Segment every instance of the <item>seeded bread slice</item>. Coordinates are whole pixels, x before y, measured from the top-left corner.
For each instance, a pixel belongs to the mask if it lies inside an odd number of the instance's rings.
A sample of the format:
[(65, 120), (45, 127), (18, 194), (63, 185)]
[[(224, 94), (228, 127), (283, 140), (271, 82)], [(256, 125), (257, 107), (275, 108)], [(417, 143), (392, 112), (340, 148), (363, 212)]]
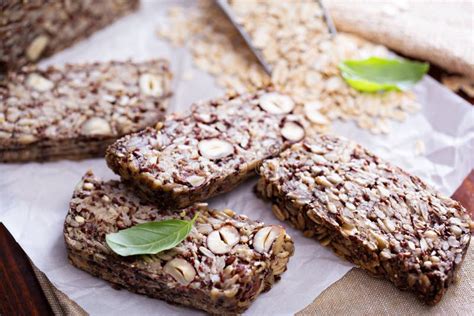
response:
[(118, 0), (82, 1), (49, 1), (45, 0), (25, 1), (6, 0), (0, 2), (0, 10), (2, 14), (0, 24), (0, 73), (7, 69), (17, 70), (26, 64), (36, 62), (41, 58), (49, 56), (70, 46), (80, 40), (89, 36), (98, 30), (110, 24), (120, 17), (137, 9), (140, 0), (130, 0), (124, 1)]
[(0, 161), (7, 162), (35, 160), (76, 159), (103, 155), (106, 147), (118, 138), (128, 133), (137, 131), (163, 120), (170, 92), (171, 75), (168, 62), (164, 60), (152, 60), (144, 62), (109, 62), (68, 65), (61, 67), (50, 67), (45, 70), (41, 70), (34, 67), (24, 67), (21, 71), (8, 73), (6, 82), (0, 86)]
[(125, 181), (133, 183), (142, 196), (164, 208), (179, 209), (231, 190), (248, 177), (254, 175), (254, 171), (263, 159), (275, 156), (292, 142), (301, 140), (304, 136), (305, 132), (297, 117), (292, 114), (295, 103), (290, 97), (271, 91), (258, 92), (231, 96), (194, 104), (189, 116), (172, 115), (157, 129), (150, 128), (135, 134), (125, 136), (107, 149), (106, 158), (109, 167)]
[(260, 178), (256, 188), (259, 195), (273, 203), (272, 210), (279, 219), (288, 221), (308, 237), (316, 237), (323, 245), (331, 247), (337, 254), (367, 270), (374, 275), (388, 279), (401, 289), (412, 291), (427, 304), (435, 304), (439, 302), (452, 281), (466, 253), (471, 237), (470, 229), (474, 228), (472, 221), (464, 208), (457, 202), (441, 194), (417, 178), (379, 158), (351, 141), (333, 136), (316, 136), (294, 145), (276, 158), (265, 161), (259, 169)]
[[(243, 313), (261, 292), (269, 290), (287, 268), (287, 263), (294, 250), (293, 242), (281, 226), (267, 226), (227, 209), (222, 211), (209, 209), (206, 204), (197, 204), (179, 212), (158, 210), (154, 205), (144, 203), (127, 187), (123, 183), (116, 181), (103, 182), (89, 171), (77, 186), (74, 192), (64, 226), (64, 234), (69, 260), (75, 266), (92, 274), (133, 292), (200, 309), (212, 314), (230, 314)], [(199, 215), (189, 236), (176, 247), (155, 255), (141, 255), (122, 257), (112, 252), (105, 242), (105, 235), (140, 223), (170, 219), (190, 219), (199, 211)]]

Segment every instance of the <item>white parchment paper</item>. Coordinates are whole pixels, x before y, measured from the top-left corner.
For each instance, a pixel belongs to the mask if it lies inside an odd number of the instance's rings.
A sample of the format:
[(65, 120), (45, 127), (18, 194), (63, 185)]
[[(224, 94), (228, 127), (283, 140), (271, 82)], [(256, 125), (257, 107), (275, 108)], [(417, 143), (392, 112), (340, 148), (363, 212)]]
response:
[[(68, 264), (62, 233), (63, 222), (68, 209), (68, 203), (74, 187), (88, 168), (106, 179), (115, 178), (102, 159), (92, 159), (78, 162), (64, 161), (50, 163), (0, 164), (0, 218), (39, 268), (44, 271), (53, 283), (93, 315), (106, 315), (189, 314), (198, 312), (169, 304), (125, 291), (114, 290), (105, 282), (75, 268)], [(359, 129), (353, 123), (336, 123), (333, 131), (358, 141), (383, 157), (419, 176), (446, 194), (451, 195), (474, 166), (474, 108), (430, 78), (426, 78), (416, 88), (416, 92), (423, 105), (422, 111), (396, 127), (394, 132), (387, 136), (375, 136)], [(155, 36), (157, 24), (163, 23), (167, 6), (175, 5), (177, 1), (151, 1), (143, 3), (139, 12), (124, 18), (73, 47), (52, 57), (42, 64), (132, 58), (136, 60), (157, 57), (169, 58), (175, 78), (174, 83), (175, 94), (169, 111), (184, 111), (192, 101), (218, 96), (222, 94), (210, 76), (193, 68), (190, 56), (184, 49), (172, 47)], [(295, 241), (296, 251), (289, 264), (288, 270), (270, 292), (261, 295), (246, 313), (250, 315), (293, 314), (311, 303), (323, 290), (343, 276), (352, 267), (313, 240), (304, 238), (301, 233), (284, 224)], [(270, 206), (257, 199), (251, 191), (256, 180), (250, 180), (242, 185), (235, 191), (211, 200), (211, 206), (218, 208), (226, 207), (268, 223), (278, 223), (270, 211)], [(426, 153), (420, 156), (415, 156), (415, 142), (421, 139), (426, 145)], [(183, 72), (192, 72), (193, 80), (182, 80)]]

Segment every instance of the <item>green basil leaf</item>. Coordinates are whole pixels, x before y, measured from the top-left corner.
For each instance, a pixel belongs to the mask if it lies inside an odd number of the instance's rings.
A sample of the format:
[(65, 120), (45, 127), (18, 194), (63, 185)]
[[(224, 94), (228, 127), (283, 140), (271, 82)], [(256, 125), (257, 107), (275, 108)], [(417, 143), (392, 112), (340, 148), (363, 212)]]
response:
[(427, 72), (429, 68), (429, 64), (420, 62), (412, 61), (404, 59), (387, 59), (376, 57), (371, 57), (364, 60), (347, 60), (340, 63), (339, 68), (343, 77), (350, 86), (357, 90), (365, 92), (374, 92), (384, 90), (398, 90), (402, 91), (411, 87), (423, 77)]
[(184, 220), (178, 220), (174, 219), (155, 222), (150, 222), (136, 225), (130, 228), (106, 235), (106, 243), (114, 252), (122, 256), (138, 255), (143, 254), (155, 254), (172, 248), (176, 246), (184, 240), (188, 236), (199, 213), (196, 213), (192, 220), (188, 221)]

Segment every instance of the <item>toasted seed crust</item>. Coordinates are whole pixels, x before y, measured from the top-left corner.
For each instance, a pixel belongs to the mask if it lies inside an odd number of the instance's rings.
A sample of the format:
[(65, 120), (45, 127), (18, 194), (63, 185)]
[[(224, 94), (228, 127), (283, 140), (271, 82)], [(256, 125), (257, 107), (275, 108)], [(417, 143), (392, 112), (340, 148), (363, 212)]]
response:
[(36, 62), (42, 58), (49, 56), (70, 46), (82, 39), (88, 37), (96, 31), (110, 24), (120, 17), (137, 9), (139, 0), (122, 1), (116, 0), (103, 0), (92, 3), (84, 1), (48, 1), (44, 0), (30, 1), (23, 1), (7, 0), (0, 3), (0, 7), (2, 14), (0, 25), (0, 72), (5, 69), (16, 70), (26, 64)]
[[(261, 104), (262, 98), (271, 94), (272, 98), (265, 98), (264, 102), (273, 102), (279, 98), (288, 103), (293, 102), (285, 96), (277, 95), (273, 92), (263, 90), (256, 93), (236, 95), (194, 104), (189, 115), (172, 115), (156, 129), (149, 128), (143, 131), (123, 137), (108, 148), (106, 158), (109, 167), (125, 181), (133, 183), (143, 197), (165, 208), (178, 209), (231, 190), (240, 183), (254, 174), (255, 169), (263, 159), (274, 156), (291, 143), (281, 134), (281, 128), (286, 122), (299, 120), (290, 111), (286, 113), (269, 113)], [(266, 103), (266, 108), (276, 112), (275, 108), (271, 107)]]
[(332, 248), (337, 254), (367, 270), (374, 275), (388, 279), (401, 289), (414, 292), (421, 300), (432, 305), (438, 303), (453, 280), (470, 243), (472, 222), (465, 209), (457, 202), (441, 194), (417, 178), (379, 158), (351, 141), (333, 136), (324, 135), (309, 138), (283, 152), (279, 157), (265, 161), (259, 170), (260, 178), (256, 188), (258, 195), (274, 203), (273, 212), (281, 220), (286, 220), (309, 237), (315, 237), (324, 245)]
[[(0, 161), (5, 162), (37, 160), (51, 160), (63, 158), (76, 159), (103, 155), (106, 147), (119, 137), (155, 124), (163, 119), (170, 94), (171, 76), (168, 62), (164, 60), (152, 60), (144, 62), (100, 62), (52, 67), (42, 70), (35, 67), (24, 67), (21, 71), (8, 73), (6, 82), (0, 86)], [(152, 75), (160, 84), (155, 95), (145, 94), (139, 79)]]
[[(230, 210), (217, 211), (208, 208), (206, 204), (197, 204), (179, 212), (159, 210), (151, 204), (144, 203), (123, 183), (116, 181), (104, 182), (97, 178), (89, 171), (75, 189), (64, 225), (64, 235), (69, 259), (73, 265), (105, 280), (134, 292), (203, 310), (212, 314), (234, 314), (243, 312), (261, 292), (269, 290), (286, 269), (288, 261), (294, 250), (293, 242), (281, 226), (266, 226), (262, 223), (251, 220)], [(190, 219), (199, 211), (199, 215), (189, 236), (175, 248), (153, 255), (141, 255), (122, 257), (112, 252), (105, 242), (105, 235), (140, 223), (170, 219)], [(209, 240), (209, 236), (217, 231), (220, 232), (227, 248), (223, 250)], [(276, 231), (279, 235), (273, 239), (271, 245), (267, 245), (269, 238), (258, 238), (268, 230)]]

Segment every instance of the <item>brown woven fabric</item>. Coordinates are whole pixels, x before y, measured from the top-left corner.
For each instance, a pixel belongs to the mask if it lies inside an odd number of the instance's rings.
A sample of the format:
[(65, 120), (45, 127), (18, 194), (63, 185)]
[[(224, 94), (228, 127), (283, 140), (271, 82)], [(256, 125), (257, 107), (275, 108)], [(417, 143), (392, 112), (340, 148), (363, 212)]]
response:
[(463, 264), (459, 272), (457, 282), (450, 287), (441, 302), (437, 305), (432, 307), (422, 304), (414, 295), (396, 289), (390, 282), (372, 277), (360, 269), (354, 268), (341, 279), (324, 291), (313, 303), (297, 314), (298, 316), (310, 315), (385, 315), (471, 315), (474, 308), (474, 245), (471, 244)]
[(42, 271), (40, 271), (32, 262), (32, 266), (36, 276), (50, 305), (53, 311), (56, 316), (82, 316), (89, 315), (78, 304), (73, 301), (65, 294), (57, 289), (50, 281)]
[(340, 0), (331, 0), (325, 2), (338, 30), (356, 34), (374, 42), (385, 45), (395, 51), (411, 57), (429, 61), (451, 72), (460, 73), (474, 79), (474, 2), (467, 0), (462, 1), (404, 0), (391, 1), (385, 0), (358, 0), (354, 1)]

